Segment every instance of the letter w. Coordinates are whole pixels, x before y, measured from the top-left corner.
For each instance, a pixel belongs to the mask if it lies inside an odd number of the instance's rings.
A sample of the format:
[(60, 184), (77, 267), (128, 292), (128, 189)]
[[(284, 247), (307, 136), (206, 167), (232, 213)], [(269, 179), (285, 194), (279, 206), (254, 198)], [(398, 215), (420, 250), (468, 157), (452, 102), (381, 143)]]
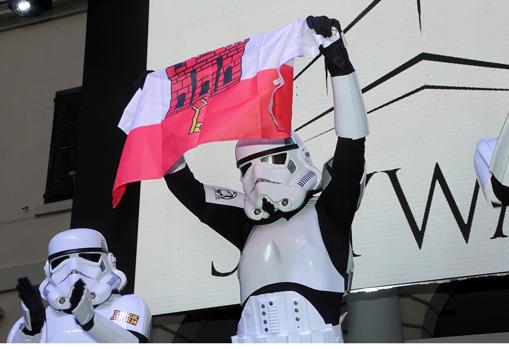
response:
[(429, 215), (437, 181), (439, 183), (449, 206), (459, 228), (466, 243), (468, 243), (476, 204), (479, 191), (479, 186), (476, 180), (473, 192), (467, 222), (464, 221), (460, 211), (452, 194), (438, 163), (436, 163), (433, 174), (422, 223), (420, 228), (418, 227), (413, 214), (407, 201), (396, 173), (401, 169), (396, 169), (383, 171), (388, 175), (399, 202), (407, 220), (419, 248), (421, 250)]

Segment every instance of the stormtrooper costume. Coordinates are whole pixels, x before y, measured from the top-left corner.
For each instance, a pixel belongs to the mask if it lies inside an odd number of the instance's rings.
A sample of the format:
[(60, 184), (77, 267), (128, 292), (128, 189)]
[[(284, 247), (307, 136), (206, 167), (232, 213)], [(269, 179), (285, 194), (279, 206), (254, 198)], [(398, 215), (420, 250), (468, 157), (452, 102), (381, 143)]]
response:
[[(147, 306), (141, 298), (133, 294), (122, 296), (116, 293), (124, 288), (127, 280), (125, 274), (116, 268), (116, 259), (108, 250), (106, 242), (102, 234), (93, 229), (69, 229), (58, 234), (51, 239), (48, 249), (48, 257), (44, 269), (46, 277), (37, 290), (26, 277), (19, 279), (17, 287), (21, 300), (24, 316), (15, 323), (8, 336), (7, 342), (14, 343), (26, 342), (30, 343), (83, 342), (99, 343), (132, 342), (147, 342), (150, 333), (151, 315)], [(41, 296), (50, 304), (45, 309), (42, 303)]]
[(478, 181), (488, 202), (494, 207), (505, 206), (509, 206), (509, 115), (508, 115), (498, 138), (486, 139), (482, 139), (477, 143), (474, 158), (474, 165)]
[(367, 118), (355, 71), (349, 60), (340, 32), (339, 21), (325, 17), (308, 17), (307, 23), (317, 34), (333, 38), (328, 46), (320, 48), (332, 80), (334, 104), (335, 128), (338, 137), (334, 157), (326, 166), (331, 180), (323, 189), (320, 171), (313, 165), (309, 152), (295, 133), (285, 140), (241, 140), (237, 144), (235, 153), (244, 193), (205, 185), (196, 180), (184, 161), (175, 165), (165, 177), (169, 189), (193, 214), (241, 250), (238, 272), (243, 309), (236, 336), (232, 337), (232, 342), (342, 342), (342, 335), (340, 325), (340, 303), (348, 282), (351, 224), (360, 199), (364, 184), (364, 138), (368, 133)]

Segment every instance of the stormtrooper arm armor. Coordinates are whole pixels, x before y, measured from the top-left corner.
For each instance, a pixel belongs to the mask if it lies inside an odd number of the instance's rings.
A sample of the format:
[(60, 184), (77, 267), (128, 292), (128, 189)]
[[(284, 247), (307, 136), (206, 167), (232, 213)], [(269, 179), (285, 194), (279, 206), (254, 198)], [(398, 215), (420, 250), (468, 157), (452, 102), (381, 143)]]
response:
[(493, 151), (493, 156), (490, 163), (490, 169), (494, 176), (500, 184), (506, 187), (509, 187), (509, 119), (509, 113), (505, 121)]
[(333, 90), (334, 106), (334, 116), (335, 130), (338, 137), (347, 138), (355, 140), (368, 136), (368, 127), (367, 116), (362, 96), (355, 70), (349, 74), (345, 75), (331, 76)]
[(324, 56), (326, 68), (331, 76), (331, 82), (333, 90), (334, 108), (334, 116), (335, 130), (338, 137), (353, 139), (354, 140), (365, 137), (369, 134), (368, 127), (367, 116), (356, 72), (349, 58), (345, 45), (343, 34), (339, 32), (327, 39), (329, 43), (327, 47), (320, 46), (320, 50)]
[(182, 157), (166, 174), (164, 178), (169, 189), (178, 200), (202, 222), (206, 224), (217, 232), (239, 249), (243, 247), (249, 231), (246, 225), (247, 219), (242, 208), (243, 206), (243, 194), (227, 189), (204, 185), (196, 179)]
[(477, 143), (474, 158), (474, 165), (477, 179), (487, 201), (494, 207), (505, 206), (509, 206), (509, 186), (506, 178), (504, 181), (504, 173), (503, 168), (509, 157), (509, 147), (505, 149), (500, 145), (500, 139), (495, 138), (491, 139), (482, 139)]
[(115, 309), (108, 320), (94, 310), (90, 293), (84, 286), (80, 279), (75, 286), (70, 301), (72, 309), (72, 313), (75, 317), (76, 322), (91, 336), (99, 343), (140, 343), (148, 342), (150, 331), (151, 314), (147, 306), (139, 297), (132, 295), (120, 297), (115, 303)]
[(31, 334), (31, 333), (28, 329), (25, 313), (24, 316), (16, 321), (16, 322), (12, 327), (8, 335), (6, 343), (40, 343), (42, 338), (42, 333), (45, 329), (45, 327), (42, 328), (41, 332), (35, 334)]
[[(326, 166), (331, 178), (317, 202), (316, 207), (322, 227), (322, 237), (336, 269), (347, 279), (349, 264), (351, 225), (362, 195), (365, 179), (365, 138), (368, 134), (368, 125), (366, 112), (355, 70), (349, 58), (338, 22), (334, 23), (333, 19), (328, 21), (318, 17), (311, 26), (319, 34), (326, 36), (325, 44), (319, 48), (324, 56), (326, 68), (330, 74), (333, 91), (335, 129), (338, 139), (333, 159)], [(334, 27), (338, 31), (330, 30), (331, 35), (327, 37), (328, 32), (324, 30), (323, 26)]]
[(367, 115), (355, 70), (349, 58), (344, 39), (338, 20), (312, 16), (311, 21), (308, 17), (308, 25), (318, 33), (326, 36), (332, 34), (325, 38), (324, 45), (319, 48), (324, 57), (326, 69), (330, 73), (333, 92), (335, 129), (338, 139), (333, 159), (328, 168), (331, 180), (321, 196), (328, 196), (327, 192), (337, 192), (336, 201), (346, 202), (347, 208), (342, 204), (334, 209), (338, 215), (344, 217), (338, 220), (343, 224), (349, 225), (358, 206), (365, 180), (364, 157), (364, 146), (365, 138), (369, 133), (368, 128)]

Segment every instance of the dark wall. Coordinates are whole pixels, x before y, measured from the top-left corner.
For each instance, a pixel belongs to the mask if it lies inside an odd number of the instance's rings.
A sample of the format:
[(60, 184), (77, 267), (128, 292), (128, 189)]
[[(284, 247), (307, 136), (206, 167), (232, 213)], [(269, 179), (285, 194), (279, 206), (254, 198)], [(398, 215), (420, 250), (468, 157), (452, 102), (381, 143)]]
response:
[(84, 227), (97, 229), (106, 237), (110, 249), (118, 259), (117, 265), (128, 277), (126, 292), (133, 292), (134, 286), (139, 198), (139, 184), (129, 185), (121, 203), (116, 209), (112, 208), (112, 188), (122, 149), (126, 136), (117, 126), (123, 110), (136, 90), (134, 82), (146, 68), (149, 0), (89, 0), (88, 6), (86, 40), (81, 107), (78, 126), (77, 161), (77, 169), (71, 223), (71, 228)]
[(481, 277), (458, 281), (453, 281), (442, 285), (442, 290), (450, 296), (448, 301), (438, 315), (438, 319), (433, 337), (443, 337), (505, 332), (509, 332), (509, 276), (499, 276)]

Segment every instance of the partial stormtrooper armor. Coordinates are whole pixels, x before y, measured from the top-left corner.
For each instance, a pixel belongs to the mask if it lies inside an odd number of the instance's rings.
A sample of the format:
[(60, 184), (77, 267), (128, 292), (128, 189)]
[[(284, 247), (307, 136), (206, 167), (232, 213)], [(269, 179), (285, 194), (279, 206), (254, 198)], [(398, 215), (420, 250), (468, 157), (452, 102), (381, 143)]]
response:
[(240, 284), (241, 302), (243, 303), (257, 290), (266, 285), (284, 282), (295, 283), (320, 290), (332, 292), (345, 293), (345, 280), (335, 267), (327, 253), (327, 249), (323, 242), (318, 222), (318, 215), (313, 205), (306, 205), (289, 220), (281, 219), (273, 223), (254, 226), (240, 257), (238, 272)]
[(477, 178), (481, 188), (487, 201), (495, 207), (509, 205), (509, 116), (508, 114), (498, 138), (484, 139), (479, 140), (476, 146), (474, 157), (474, 166)]
[(244, 209), (247, 216), (254, 220), (266, 219), (276, 211), (288, 212), (301, 207), (309, 192), (319, 189), (320, 183), (320, 171), (313, 165), (308, 151), (296, 133), (292, 132), (291, 138), (280, 140), (242, 140), (237, 143), (235, 151), (237, 166), (241, 172), (241, 180), (245, 195)]
[(502, 185), (508, 187), (509, 185), (509, 114), (508, 114), (501, 130), (493, 153), (493, 157), (490, 166), (491, 170), (494, 175)]
[(490, 168), (490, 164), (497, 141), (496, 137), (491, 139), (482, 139), (477, 142), (474, 157), (474, 166), (478, 182), (487, 201), (494, 206), (501, 204), (499, 199), (496, 196), (493, 190), (491, 179), (492, 175)]
[(58, 234), (50, 241), (48, 249), (48, 257), (44, 269), (46, 277), (39, 287), (43, 297), (49, 303), (52, 308), (60, 310), (69, 309), (69, 299), (74, 285), (80, 278), (84, 281), (91, 294), (93, 305), (101, 304), (108, 299), (113, 291), (119, 291), (124, 288), (127, 280), (125, 274), (116, 268), (116, 260), (112, 253), (108, 252), (107, 244), (101, 233), (91, 229), (81, 228), (77, 229), (71, 229)]
[(333, 88), (335, 123), (335, 129), (337, 136), (346, 138), (355, 139), (366, 137), (369, 132), (365, 108), (356, 72), (355, 71), (347, 75), (333, 76), (331, 79)]
[(318, 311), (305, 297), (294, 291), (281, 292), (264, 294), (250, 297), (245, 304), (238, 327), (237, 335), (232, 337), (232, 343), (267, 343), (271, 342), (286, 343), (327, 343), (342, 342), (341, 324), (336, 325), (326, 324)]
[[(105, 239), (98, 231), (82, 228), (67, 230), (56, 235), (49, 243), (49, 256), (44, 268), (46, 277), (39, 287), (40, 293), (36, 287), (32, 286), (27, 278), (18, 279), (18, 290), (24, 315), (13, 326), (8, 336), (7, 342), (12, 343), (28, 342), (35, 343), (97, 343), (148, 342), (151, 326), (151, 316), (150, 311), (142, 299), (135, 295), (122, 296), (116, 293), (126, 285), (126, 275), (115, 267), (115, 258), (108, 250)], [(48, 301), (49, 307), (44, 308), (40, 296)]]

